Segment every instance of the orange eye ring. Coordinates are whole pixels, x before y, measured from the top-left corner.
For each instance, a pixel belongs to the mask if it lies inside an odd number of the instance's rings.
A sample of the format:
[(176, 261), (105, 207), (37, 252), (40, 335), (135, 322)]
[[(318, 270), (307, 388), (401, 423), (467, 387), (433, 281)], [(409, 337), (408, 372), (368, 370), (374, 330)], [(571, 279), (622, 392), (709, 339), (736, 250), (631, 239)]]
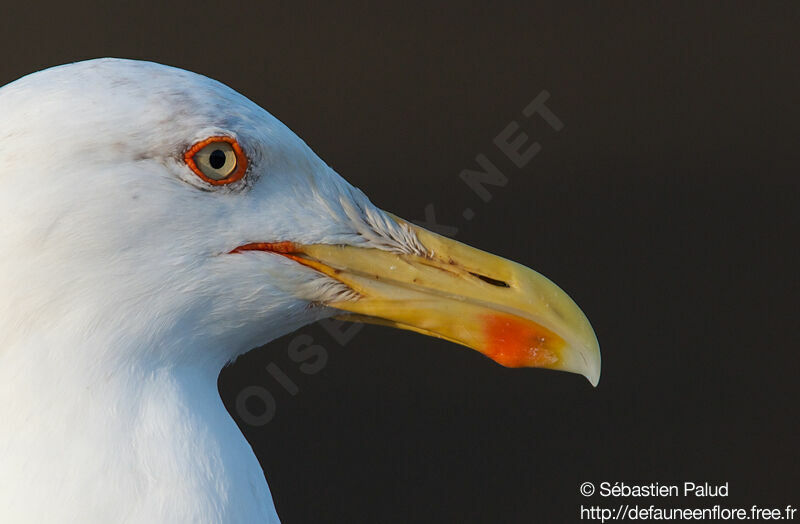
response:
[[(196, 143), (184, 153), (184, 160), (187, 165), (196, 175), (209, 184), (217, 186), (230, 184), (243, 178), (246, 172), (248, 165), (248, 160), (241, 147), (235, 139), (227, 136), (213, 136)], [(198, 166), (194, 158), (197, 153), (216, 143), (224, 143), (231, 148), (235, 154), (235, 166), (231, 173), (227, 174), (224, 178), (216, 179), (209, 176)]]

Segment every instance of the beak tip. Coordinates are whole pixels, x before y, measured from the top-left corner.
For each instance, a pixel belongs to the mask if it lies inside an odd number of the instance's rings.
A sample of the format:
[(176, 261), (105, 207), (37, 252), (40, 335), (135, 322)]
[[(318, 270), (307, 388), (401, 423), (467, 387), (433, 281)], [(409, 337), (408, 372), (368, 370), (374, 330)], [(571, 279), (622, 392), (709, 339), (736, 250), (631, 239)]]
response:
[(596, 339), (586, 346), (579, 344), (571, 347), (566, 361), (561, 369), (583, 375), (590, 383), (593, 387), (597, 387), (601, 374), (601, 355), (598, 343)]
[(597, 387), (600, 380), (602, 364), (600, 347), (597, 335), (583, 312), (575, 305), (579, 320), (574, 325), (578, 326), (568, 334), (568, 343), (565, 353), (561, 355), (565, 358), (562, 369), (583, 375), (593, 387)]
[(593, 352), (593, 356), (595, 357), (592, 361), (585, 374), (586, 377), (594, 388), (598, 386), (601, 374), (601, 359), (600, 355), (599, 346), (595, 346), (596, 349)]

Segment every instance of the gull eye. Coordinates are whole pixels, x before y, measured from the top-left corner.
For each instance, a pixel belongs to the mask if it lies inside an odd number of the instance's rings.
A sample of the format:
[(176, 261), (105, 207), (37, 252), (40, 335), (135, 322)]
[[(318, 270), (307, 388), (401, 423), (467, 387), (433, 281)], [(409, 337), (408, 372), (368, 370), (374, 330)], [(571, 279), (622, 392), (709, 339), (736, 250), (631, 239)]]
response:
[(194, 173), (207, 182), (213, 185), (225, 185), (241, 179), (245, 174), (247, 167), (247, 159), (237, 141), (230, 137), (220, 136), (205, 139), (192, 146), (184, 155), (184, 160)]

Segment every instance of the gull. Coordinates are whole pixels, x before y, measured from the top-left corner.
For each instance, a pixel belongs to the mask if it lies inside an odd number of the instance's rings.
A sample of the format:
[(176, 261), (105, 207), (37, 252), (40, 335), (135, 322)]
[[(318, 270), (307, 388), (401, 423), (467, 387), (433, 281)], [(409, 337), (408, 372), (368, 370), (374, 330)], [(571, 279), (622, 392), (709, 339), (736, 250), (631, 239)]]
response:
[(149, 62), (118, 59), (97, 59), (60, 66), (28, 75), (0, 89), (0, 522), (214, 522), (279, 522), (262, 468), (221, 401), (216, 384), (221, 369), (240, 355), (307, 324), (328, 317), (382, 324), (438, 337), (469, 347), (508, 367), (539, 367), (580, 373), (596, 386), (600, 372), (599, 344), (587, 318), (565, 292), (534, 270), (435, 234), (380, 209), (318, 157), (299, 137), (261, 107), (223, 84), (194, 73)]

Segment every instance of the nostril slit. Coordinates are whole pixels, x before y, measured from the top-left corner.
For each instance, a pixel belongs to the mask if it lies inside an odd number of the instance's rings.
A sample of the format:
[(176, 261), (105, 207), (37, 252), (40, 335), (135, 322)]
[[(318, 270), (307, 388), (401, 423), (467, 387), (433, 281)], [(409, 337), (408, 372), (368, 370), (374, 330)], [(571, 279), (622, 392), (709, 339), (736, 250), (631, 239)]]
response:
[(500, 280), (494, 279), (490, 277), (472, 272), (469, 273), (474, 276), (491, 285), (498, 287), (506, 287), (506, 288), (510, 287), (509, 284), (504, 281)]

